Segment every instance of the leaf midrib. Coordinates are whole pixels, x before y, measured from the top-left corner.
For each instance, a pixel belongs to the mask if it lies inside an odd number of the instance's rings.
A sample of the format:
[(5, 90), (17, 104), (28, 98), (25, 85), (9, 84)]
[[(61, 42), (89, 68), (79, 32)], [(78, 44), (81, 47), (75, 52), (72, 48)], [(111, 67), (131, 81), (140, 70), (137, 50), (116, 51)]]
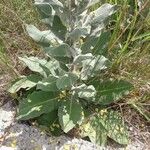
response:
[(26, 109), (32, 108), (43, 104), (48, 102), (51, 101), (58, 99), (60, 97), (55, 97), (57, 98), (50, 99), (46, 101), (38, 103), (38, 104), (39, 105), (35, 104), (31, 106), (20, 109), (23, 110), (20, 112), (22, 112)]
[(103, 90), (99, 92), (101, 93), (105, 93), (113, 91), (115, 91), (116, 94), (116, 91), (123, 90), (129, 90), (126, 88), (131, 88), (131, 86), (123, 86), (125, 87), (117, 88), (112, 88), (107, 90)]

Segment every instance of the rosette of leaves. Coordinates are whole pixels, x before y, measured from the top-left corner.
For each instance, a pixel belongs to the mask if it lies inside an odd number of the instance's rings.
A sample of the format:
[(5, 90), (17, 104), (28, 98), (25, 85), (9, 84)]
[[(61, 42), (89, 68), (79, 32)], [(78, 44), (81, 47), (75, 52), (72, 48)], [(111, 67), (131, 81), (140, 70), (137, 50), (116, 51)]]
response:
[[(127, 144), (127, 134), (123, 123), (117, 112), (111, 111), (103, 116), (98, 115), (91, 117), (85, 115), (87, 108), (93, 106), (98, 108), (101, 107), (105, 107), (117, 101), (132, 88), (131, 84), (122, 80), (110, 80), (104, 81), (96, 79), (98, 78), (101, 72), (105, 71), (109, 66), (107, 55), (107, 47), (110, 35), (111, 32), (104, 30), (110, 16), (116, 12), (117, 6), (106, 3), (104, 4), (92, 11), (91, 7), (98, 5), (99, 6), (99, 0), (87, 0), (83, 1), (77, 0), (72, 1), (68, 0), (40, 0), (35, 2), (35, 5), (41, 15), (42, 22), (46, 23), (49, 29), (45, 31), (41, 31), (32, 25), (26, 25), (26, 31), (31, 38), (41, 45), (48, 59), (43, 59), (31, 56), (31, 57), (24, 56), (18, 58), (33, 72), (28, 76), (22, 76), (10, 87), (9, 92), (13, 94), (18, 93), (21, 89), (25, 89), (26, 93), (22, 95), (21, 100), (19, 100), (19, 106), (17, 118), (19, 120), (37, 119), (40, 125), (45, 126), (54, 133), (58, 135), (58, 131), (62, 131), (66, 133), (73, 129), (73, 128), (81, 126), (83, 131), (89, 131), (82, 135), (83, 137), (88, 136), (93, 143), (104, 144), (108, 136), (121, 144)], [(119, 127), (113, 132), (112, 132), (115, 127)], [(90, 129), (94, 133), (90, 134)]]

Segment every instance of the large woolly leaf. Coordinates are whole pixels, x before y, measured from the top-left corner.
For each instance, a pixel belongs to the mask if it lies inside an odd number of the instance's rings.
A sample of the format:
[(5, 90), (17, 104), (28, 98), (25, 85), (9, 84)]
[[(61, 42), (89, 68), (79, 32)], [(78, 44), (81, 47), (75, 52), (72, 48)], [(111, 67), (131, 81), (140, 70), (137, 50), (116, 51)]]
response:
[(89, 120), (81, 125), (81, 127), (82, 133), (81, 131), (81, 136), (84, 137), (88, 136), (93, 143), (99, 144), (101, 145), (106, 144), (107, 138), (107, 137), (111, 138), (120, 144), (128, 144), (128, 133), (127, 129), (122, 120), (121, 116), (117, 112), (111, 111), (107, 111), (106, 109), (102, 109), (94, 115), (90, 116)]
[(71, 62), (72, 59), (72, 55), (70, 46), (67, 44), (63, 44), (57, 47), (48, 47), (44, 49), (47, 54), (53, 58), (54, 58), (59, 61), (61, 61), (65, 63), (66, 61), (66, 63), (69, 62), (67, 63)]
[(82, 49), (82, 53), (85, 54), (89, 53), (93, 53), (93, 55), (97, 54), (106, 56), (107, 52), (108, 41), (110, 40), (110, 32), (104, 32), (98, 37), (92, 36), (88, 37), (84, 43), (81, 48)]
[(36, 86), (37, 83), (41, 80), (41, 76), (32, 74), (31, 75), (23, 77), (22, 78), (18, 80), (14, 83), (13, 84), (8, 90), (8, 92), (12, 93), (16, 93), (17, 92), (21, 89), (25, 89), (28, 90), (35, 86)]
[(74, 83), (77, 83), (75, 82), (79, 79), (78, 78), (75, 74), (71, 73), (66, 73), (65, 75), (60, 77), (57, 81), (56, 84), (59, 90), (60, 89), (64, 89), (71, 88), (72, 87)]
[(96, 73), (107, 68), (107, 63), (108, 59), (103, 56), (102, 56), (99, 55), (95, 57), (94, 55), (93, 58), (85, 60), (81, 63), (83, 63), (82, 66), (83, 66), (81, 72), (81, 79), (83, 80), (87, 80), (89, 76), (90, 77), (94, 77), (95, 73)]
[(53, 34), (51, 30), (41, 31), (34, 26), (32, 25), (26, 25), (26, 29), (30, 37), (34, 40), (40, 44), (44, 46), (49, 46), (50, 44), (54, 44), (53, 45), (57, 43), (62, 43), (62, 41), (57, 37)]
[[(35, 4), (37, 7), (42, 18), (42, 21), (47, 24), (51, 31), (57, 36), (61, 39), (65, 40), (65, 35), (67, 31), (66, 27), (63, 24), (60, 18), (59, 16), (58, 18), (58, 13), (56, 12), (60, 12), (60, 9), (64, 8), (63, 7), (63, 4), (61, 2), (57, 1), (52, 1), (48, 0), (50, 1), (46, 1), (42, 2), (44, 1), (38, 2), (36, 0)], [(61, 11), (62, 12), (62, 9)]]
[[(78, 67), (82, 67), (82, 71), (81, 72), (86, 75), (86, 76), (91, 75), (95, 72), (93, 71), (97, 71), (102, 70), (107, 68), (106, 65), (106, 63), (108, 59), (103, 56), (97, 55), (99, 56), (94, 56), (90, 53), (86, 53), (88, 54), (83, 54), (79, 55), (74, 58), (74, 62), (73, 62), (74, 64), (80, 66)], [(90, 72), (92, 71), (93, 73)], [(81, 75), (82, 77), (82, 74)]]
[(95, 85), (94, 86), (97, 92), (96, 100), (96, 104), (97, 103), (105, 105), (112, 103), (118, 100), (124, 95), (129, 93), (129, 92), (133, 87), (134, 86), (130, 83), (126, 81), (122, 80), (116, 80), (112, 81), (108, 80), (108, 81), (101, 82), (97, 81), (93, 81), (93, 82), (89, 84)]
[(66, 133), (76, 126), (76, 125), (81, 123), (83, 119), (83, 115), (82, 111), (83, 112), (81, 104), (76, 101), (73, 99), (74, 100), (69, 100), (61, 104), (63, 105), (59, 107), (58, 111), (59, 121), (62, 128), (65, 133)]
[(100, 113), (97, 118), (105, 129), (107, 130), (107, 136), (111, 138), (120, 144), (128, 144), (128, 132), (126, 127), (123, 122), (123, 120), (120, 114), (114, 111), (108, 111), (108, 112), (105, 110), (101, 110)]
[(52, 111), (58, 108), (59, 102), (57, 93), (48, 92), (40, 91), (36, 91), (29, 95), (28, 96), (25, 100), (21, 101), (19, 105), (19, 110), (17, 119), (22, 120), (28, 120), (28, 119), (37, 117), (44, 113), (47, 113)]
[(100, 145), (105, 145), (107, 141), (107, 130), (106, 130), (95, 116), (94, 116), (92, 117), (91, 117), (89, 121), (82, 124), (80, 128), (81, 130), (81, 137), (89, 137), (89, 138), (93, 144), (94, 143)]
[(99, 8), (93, 12), (91, 12), (91, 16), (93, 16), (93, 20), (91, 22), (92, 25), (95, 26), (96, 26), (102, 23), (110, 16), (114, 13), (115, 13), (117, 9), (116, 5), (112, 5), (107, 3), (105, 4), (104, 4)]
[(53, 23), (53, 21), (57, 11), (60, 11), (60, 8), (63, 8), (63, 5), (60, 1), (56, 0), (42, 0), (38, 1), (40, 0), (35, 0), (35, 6), (37, 7), (40, 14), (42, 18), (42, 20), (44, 23), (52, 25)]
[(45, 59), (40, 59), (36, 57), (32, 57), (34, 56), (29, 57), (25, 56), (26, 57), (20, 57), (18, 58), (27, 65), (25, 66), (29, 66), (27, 67), (32, 71), (37, 72), (44, 76), (48, 76), (47, 75), (44, 68), (41, 66), (45, 66), (47, 62)]
[(48, 77), (43, 79), (43, 80), (38, 82), (37, 85), (37, 89), (39, 89), (43, 91), (58, 91), (58, 89), (56, 85), (56, 81), (58, 78), (54, 76), (51, 75), (49, 76)]
[(41, 16), (42, 20), (44, 23), (48, 23), (48, 24), (52, 25), (55, 13), (55, 11), (52, 6), (48, 3), (43, 3), (35, 2), (35, 6), (36, 5)]
[(100, 34), (102, 30), (105, 26), (106, 25), (106, 21), (109, 17), (110, 16), (114, 13), (115, 13), (117, 8), (116, 5), (106, 4), (108, 3), (104, 4), (100, 7), (94, 11), (93, 11), (88, 14), (88, 11), (86, 10), (81, 14), (78, 16), (78, 21), (75, 23), (79, 26), (83, 28), (87, 28), (87, 29), (91, 27), (91, 32), (90, 30), (91, 36), (98, 37), (99, 37)]
[[(53, 33), (61, 39), (65, 40), (63, 39), (65, 39), (65, 35), (67, 31), (66, 27), (62, 24), (61, 19), (57, 16), (56, 12), (58, 8), (59, 9), (60, 8), (55, 6), (51, 3), (53, 2), (48, 1), (50, 2), (35, 2), (35, 4), (37, 7), (42, 19), (42, 22), (46, 23)], [(63, 5), (59, 5), (60, 7)]]
[[(62, 2), (61, 0), (61, 2), (57, 0), (43, 0), (39, 2), (40, 1), (36, 0), (36, 3), (35, 3), (39, 8), (39, 4), (41, 7), (43, 4), (48, 5), (50, 5), (53, 9), (55, 13), (55, 15), (59, 16), (59, 17), (65, 26), (68, 25), (69, 25), (69, 20), (68, 15), (69, 17), (68, 8), (67, 6), (66, 8), (66, 3), (68, 3), (68, 1), (67, 1)], [(49, 19), (52, 20), (50, 19), (52, 18), (48, 17), (45, 19)]]

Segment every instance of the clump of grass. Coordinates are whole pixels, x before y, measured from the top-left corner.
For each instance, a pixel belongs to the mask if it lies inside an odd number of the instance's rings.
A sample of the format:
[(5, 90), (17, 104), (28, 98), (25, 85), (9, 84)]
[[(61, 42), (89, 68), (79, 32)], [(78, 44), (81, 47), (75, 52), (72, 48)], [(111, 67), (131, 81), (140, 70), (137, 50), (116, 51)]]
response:
[[(124, 78), (128, 80), (134, 84), (135, 88), (134, 94), (129, 98), (126, 99), (126, 104), (130, 104), (128, 105), (132, 107), (127, 107), (127, 112), (129, 108), (136, 111), (145, 118), (146, 121), (150, 122), (150, 117), (148, 114), (149, 110), (150, 98), (149, 92), (150, 88), (150, 81), (149, 77), (150, 73), (150, 50), (149, 52), (150, 46), (150, 9), (150, 1), (148, 0), (141, 1), (136, 0), (132, 1), (126, 0), (124, 1), (114, 0), (107, 1), (113, 3), (120, 5), (120, 9), (119, 13), (114, 15), (114, 23), (113, 25), (114, 29), (112, 32), (112, 37), (109, 43), (109, 51), (114, 61), (113, 62), (112, 72), (120, 78)], [(139, 2), (142, 2), (140, 6)]]
[(134, 84), (135, 88), (133, 94), (130, 98), (126, 98), (125, 105), (132, 106), (127, 108), (127, 112), (129, 108), (135, 111), (135, 110), (140, 114), (149, 122), (149, 117), (147, 112), (149, 111), (147, 106), (149, 106), (150, 100), (150, 95), (148, 94), (150, 89), (150, 81), (149, 77), (150, 73), (150, 50), (149, 52), (150, 46), (150, 9), (150, 0), (132, 0), (134, 1), (126, 0), (123, 1), (119, 0), (105, 0), (102, 2), (108, 2), (120, 6), (119, 12), (114, 15), (114, 20), (110, 23), (109, 28), (112, 28), (112, 32), (111, 39), (109, 43), (109, 52), (113, 61), (112, 70), (112, 75), (116, 76), (119, 78), (124, 78), (128, 80)]

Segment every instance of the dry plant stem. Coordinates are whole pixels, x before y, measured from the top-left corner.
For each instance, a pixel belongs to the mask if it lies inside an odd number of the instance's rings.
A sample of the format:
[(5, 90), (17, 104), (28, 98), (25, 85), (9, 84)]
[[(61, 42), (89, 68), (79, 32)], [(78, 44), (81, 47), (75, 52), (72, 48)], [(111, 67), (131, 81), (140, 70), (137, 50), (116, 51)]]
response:
[(8, 10), (13, 14), (16, 16), (16, 19), (17, 17), (20, 22), (20, 24), (21, 22), (23, 26), (25, 23), (16, 13), (6, 6), (2, 4), (0, 4), (0, 7), (6, 8)]

